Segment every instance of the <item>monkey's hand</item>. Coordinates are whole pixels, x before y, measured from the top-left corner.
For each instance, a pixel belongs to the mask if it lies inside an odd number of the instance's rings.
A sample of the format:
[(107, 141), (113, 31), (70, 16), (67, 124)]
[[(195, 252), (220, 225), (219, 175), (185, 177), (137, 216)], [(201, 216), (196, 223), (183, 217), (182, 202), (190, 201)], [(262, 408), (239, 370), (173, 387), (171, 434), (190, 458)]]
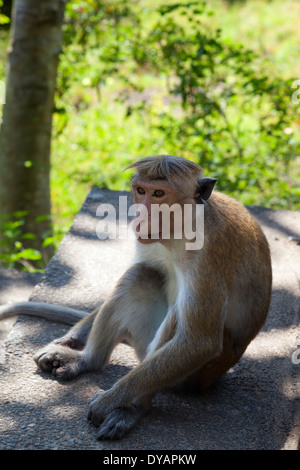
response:
[(108, 390), (108, 391), (97, 394), (91, 401), (88, 415), (88, 419), (96, 426), (100, 426), (97, 437), (98, 440), (111, 439), (121, 439), (131, 428), (135, 426), (142, 416), (149, 408), (150, 401), (147, 406), (143, 403), (136, 402), (129, 405), (122, 405), (120, 402), (118, 407), (112, 390)]

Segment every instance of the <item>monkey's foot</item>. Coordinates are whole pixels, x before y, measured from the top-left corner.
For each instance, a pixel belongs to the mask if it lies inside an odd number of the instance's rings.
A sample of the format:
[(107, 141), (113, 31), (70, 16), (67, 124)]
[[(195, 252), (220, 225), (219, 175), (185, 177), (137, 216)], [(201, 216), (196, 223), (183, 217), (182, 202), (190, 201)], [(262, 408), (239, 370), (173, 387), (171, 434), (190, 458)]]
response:
[(88, 418), (95, 426), (99, 427), (99, 431), (97, 437), (98, 440), (113, 439), (120, 439), (132, 429), (140, 420), (143, 415), (149, 410), (151, 401), (152, 400), (144, 402), (139, 400), (127, 406), (117, 406), (117, 401), (112, 391), (108, 390), (97, 395), (91, 400), (89, 409)]
[(72, 349), (79, 350), (79, 351), (84, 349), (85, 346), (86, 345), (77, 339), (72, 337), (66, 337), (68, 336), (55, 340), (54, 341), (55, 344), (59, 344), (63, 346), (66, 346)]
[(97, 435), (97, 440), (107, 440), (120, 439), (124, 437), (139, 421), (143, 413), (139, 412), (141, 411), (133, 405), (125, 408), (118, 408), (114, 410), (108, 415), (100, 426), (99, 431)]
[(90, 400), (90, 404), (87, 419), (91, 421), (95, 426), (99, 426), (105, 419), (114, 409), (119, 407), (119, 404), (113, 405), (113, 400), (109, 400), (110, 390), (99, 393), (94, 397)]
[(57, 344), (51, 343), (44, 348), (40, 350), (35, 354), (34, 359), (36, 363), (42, 371), (50, 372), (57, 377), (64, 380), (68, 380), (75, 377), (84, 370), (80, 356), (80, 353), (76, 350), (71, 349), (68, 347)]

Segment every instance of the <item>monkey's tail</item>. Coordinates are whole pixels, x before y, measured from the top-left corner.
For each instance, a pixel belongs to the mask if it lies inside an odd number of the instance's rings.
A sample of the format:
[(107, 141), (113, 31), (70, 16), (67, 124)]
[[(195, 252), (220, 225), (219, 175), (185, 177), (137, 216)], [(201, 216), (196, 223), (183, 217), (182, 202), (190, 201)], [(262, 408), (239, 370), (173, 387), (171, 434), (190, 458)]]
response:
[(83, 318), (87, 316), (89, 313), (80, 310), (76, 310), (68, 307), (44, 303), (42, 302), (30, 302), (23, 302), (4, 305), (0, 307), (0, 320), (17, 315), (22, 314), (31, 316), (38, 317), (52, 321), (57, 322), (63, 323), (69, 325), (73, 325)]

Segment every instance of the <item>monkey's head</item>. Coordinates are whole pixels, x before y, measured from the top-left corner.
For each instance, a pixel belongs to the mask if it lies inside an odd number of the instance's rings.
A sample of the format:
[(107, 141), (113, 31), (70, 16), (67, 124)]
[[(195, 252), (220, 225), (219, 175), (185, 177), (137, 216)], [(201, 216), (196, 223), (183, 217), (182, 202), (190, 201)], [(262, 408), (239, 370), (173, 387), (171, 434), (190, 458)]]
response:
[[(141, 243), (146, 244), (158, 242), (164, 238), (163, 233), (163, 224), (167, 223), (165, 218), (163, 218), (164, 210), (168, 212), (169, 230), (170, 235), (174, 234), (176, 213), (181, 218), (179, 223), (183, 226), (183, 206), (186, 204), (192, 204), (193, 208), (196, 204), (203, 204), (210, 196), (217, 180), (210, 178), (202, 178), (202, 168), (193, 162), (180, 157), (164, 155), (147, 157), (132, 164), (125, 169), (135, 168), (136, 172), (132, 179), (132, 184), (133, 202), (139, 205), (139, 210), (136, 217), (141, 219), (137, 222), (136, 232), (139, 236), (138, 239)], [(173, 205), (174, 211), (168, 210)], [(178, 224), (178, 217), (176, 221)]]

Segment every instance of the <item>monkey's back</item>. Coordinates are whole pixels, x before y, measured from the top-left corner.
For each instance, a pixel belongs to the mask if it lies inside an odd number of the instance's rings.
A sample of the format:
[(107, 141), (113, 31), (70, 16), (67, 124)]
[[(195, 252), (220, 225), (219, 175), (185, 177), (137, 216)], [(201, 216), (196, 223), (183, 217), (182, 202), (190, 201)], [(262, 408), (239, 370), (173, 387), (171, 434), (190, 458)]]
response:
[(231, 197), (214, 191), (205, 208), (205, 235), (204, 242), (207, 246), (212, 261), (217, 267), (219, 274), (226, 280), (228, 296), (227, 301), (227, 315), (225, 325), (236, 339), (243, 342), (251, 340), (258, 332), (265, 320), (269, 308), (272, 288), (272, 271), (269, 244), (260, 226), (243, 205)]
[(205, 238), (211, 248), (218, 251), (219, 248), (224, 255), (229, 256), (231, 260), (240, 264), (241, 259), (250, 261), (253, 256), (260, 256), (261, 261), (268, 267), (271, 265), (269, 245), (266, 238), (261, 228), (254, 218), (249, 212), (241, 203), (225, 194), (215, 191), (205, 206)]

